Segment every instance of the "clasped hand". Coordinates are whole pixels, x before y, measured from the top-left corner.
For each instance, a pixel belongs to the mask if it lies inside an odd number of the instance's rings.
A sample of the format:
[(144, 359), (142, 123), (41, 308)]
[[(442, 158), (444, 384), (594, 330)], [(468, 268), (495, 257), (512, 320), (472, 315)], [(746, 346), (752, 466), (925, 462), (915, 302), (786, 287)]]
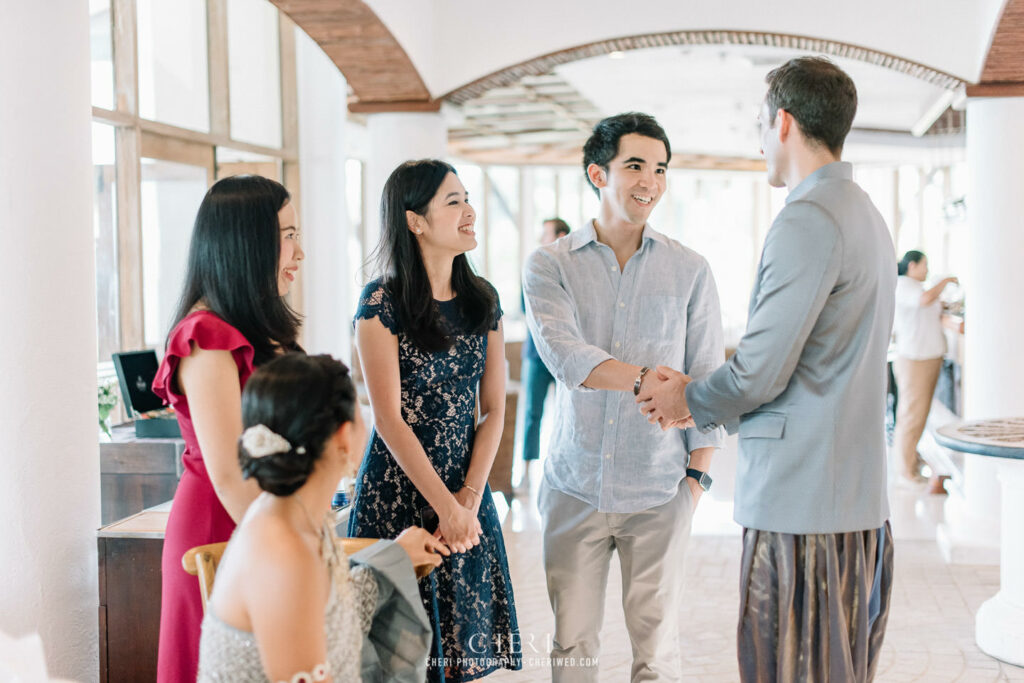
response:
[(456, 504), (444, 514), (440, 514), (438, 532), (441, 539), (455, 552), (465, 552), (480, 544), (480, 536), (482, 530), (478, 517), (480, 502), (478, 496), (468, 489), (464, 488), (453, 494)]
[(695, 426), (686, 402), (685, 388), (692, 378), (679, 371), (663, 366), (659, 366), (645, 374), (635, 403), (639, 404), (641, 413), (645, 415), (650, 423), (660, 425), (663, 430), (674, 428), (682, 429)]

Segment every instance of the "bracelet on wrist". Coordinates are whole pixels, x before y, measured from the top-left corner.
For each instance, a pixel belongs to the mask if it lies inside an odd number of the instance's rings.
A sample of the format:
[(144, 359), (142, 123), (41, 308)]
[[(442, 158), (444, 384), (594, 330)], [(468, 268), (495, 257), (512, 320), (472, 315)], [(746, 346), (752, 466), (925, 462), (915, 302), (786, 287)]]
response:
[(638, 375), (635, 380), (633, 387), (633, 392), (634, 396), (639, 394), (644, 376), (649, 372), (650, 368), (644, 365), (641, 369)]
[(479, 491), (471, 486), (465, 483), (464, 482), (463, 487), (464, 488), (469, 490), (473, 493), (479, 498), (477, 499), (482, 499), (482, 497)]

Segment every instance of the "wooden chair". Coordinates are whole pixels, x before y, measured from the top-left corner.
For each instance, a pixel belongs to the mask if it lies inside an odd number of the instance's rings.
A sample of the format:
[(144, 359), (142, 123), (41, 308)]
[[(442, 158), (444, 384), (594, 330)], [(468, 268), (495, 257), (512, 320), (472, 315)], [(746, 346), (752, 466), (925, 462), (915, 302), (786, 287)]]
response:
[[(221, 542), (194, 547), (185, 552), (182, 558), (182, 565), (186, 572), (198, 578), (204, 614), (213, 585), (216, 571), (226, 546), (228, 542)], [(353, 538), (347, 537), (341, 539), (343, 548), (346, 555), (350, 556), (376, 543), (380, 539), (368, 538)], [(414, 568), (418, 578), (422, 578), (430, 574), (433, 569), (432, 565), (419, 565)]]

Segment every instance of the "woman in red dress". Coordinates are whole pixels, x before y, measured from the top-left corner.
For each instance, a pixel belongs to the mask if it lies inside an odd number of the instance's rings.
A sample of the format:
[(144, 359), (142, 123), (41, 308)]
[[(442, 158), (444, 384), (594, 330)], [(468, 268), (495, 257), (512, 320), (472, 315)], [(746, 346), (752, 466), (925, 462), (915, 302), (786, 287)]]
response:
[(184, 468), (169, 515), (162, 556), (162, 597), (158, 670), (159, 683), (192, 682), (196, 680), (202, 609), (197, 580), (182, 569), (181, 558), (185, 551), (194, 546), (228, 540), (236, 524), (259, 492), (253, 480), (243, 480), (237, 457), (237, 441), (242, 431), (241, 390), (254, 368), (282, 352), (295, 349), (300, 318), (284, 300), (304, 255), (299, 245), (295, 211), (286, 188), (274, 181), (258, 176), (234, 176), (213, 184), (200, 206), (193, 230), (184, 289), (163, 359), (152, 390), (175, 410), (186, 446), (183, 455)]

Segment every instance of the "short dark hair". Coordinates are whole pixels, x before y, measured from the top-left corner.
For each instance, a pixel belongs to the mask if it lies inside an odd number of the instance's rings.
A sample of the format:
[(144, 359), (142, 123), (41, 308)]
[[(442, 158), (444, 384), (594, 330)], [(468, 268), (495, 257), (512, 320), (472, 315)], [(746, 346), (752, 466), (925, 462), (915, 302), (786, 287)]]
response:
[(566, 221), (559, 217), (553, 217), (544, 220), (542, 224), (553, 223), (554, 225), (554, 232), (556, 237), (568, 235), (571, 231), (570, 227)]
[(918, 263), (925, 258), (925, 254), (923, 252), (916, 250), (911, 250), (906, 252), (898, 263), (898, 275), (906, 275), (908, 268), (911, 263)]
[(291, 200), (288, 192), (279, 182), (256, 175), (239, 175), (221, 179), (209, 188), (198, 210), (192, 233), (183, 289), (170, 329), (187, 316), (198, 302), (202, 301), (210, 310), (239, 331), (254, 348), (254, 363), (258, 365), (273, 358), (280, 348), (297, 349), (296, 339), (301, 318), (278, 292), (278, 274), (281, 238), (278, 212)]
[(671, 160), (671, 145), (664, 130), (652, 115), (636, 112), (628, 112), (605, 118), (597, 123), (583, 148), (583, 169), (588, 182), (597, 194), (600, 195), (598, 189), (590, 179), (587, 170), (590, 164), (595, 164), (608, 171), (609, 163), (618, 153), (620, 139), (626, 134), (637, 134), (661, 141), (665, 145), (667, 156), (666, 163)]
[(769, 124), (774, 123), (778, 110), (783, 109), (793, 116), (804, 136), (811, 142), (823, 145), (837, 156), (841, 153), (845, 139), (851, 128), (857, 107), (857, 94), (855, 85), (849, 75), (829, 60), (821, 57), (799, 57), (791, 60), (769, 72), (766, 78), (769, 88), (765, 99), (769, 114)]
[(289, 353), (277, 357), (258, 368), (247, 381), (242, 396), (242, 421), (245, 428), (263, 425), (288, 441), (291, 447), (288, 451), (267, 455), (249, 454), (240, 438), (238, 445), (238, 457), (244, 478), (254, 478), (262, 490), (277, 496), (290, 495), (306, 483), (328, 440), (344, 423), (353, 421), (358, 408), (355, 388), (348, 369), (344, 364), (327, 355), (308, 356), (301, 353)]

